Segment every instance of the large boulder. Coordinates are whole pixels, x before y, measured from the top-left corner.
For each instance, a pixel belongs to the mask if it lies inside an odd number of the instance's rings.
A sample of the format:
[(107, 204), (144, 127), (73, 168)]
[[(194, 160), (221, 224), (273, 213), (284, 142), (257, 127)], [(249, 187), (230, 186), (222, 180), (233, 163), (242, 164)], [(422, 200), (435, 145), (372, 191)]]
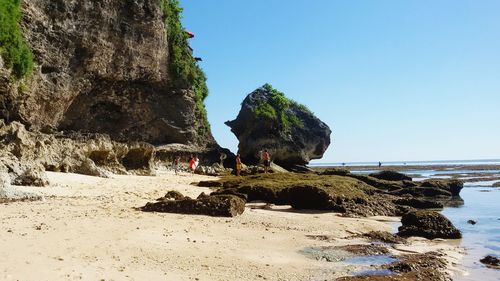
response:
[(320, 159), (330, 144), (331, 129), (304, 106), (286, 98), (283, 94), (267, 84), (248, 95), (243, 102), (240, 112), (235, 120), (226, 122), (239, 141), (239, 151), (244, 162), (250, 164), (257, 164), (260, 158), (259, 152), (266, 149), (270, 152), (272, 161), (286, 168), (309, 163), (313, 159)]
[(432, 239), (438, 238), (453, 239), (458, 239), (462, 237), (460, 232), (446, 217), (439, 213), (431, 211), (420, 211), (413, 211), (403, 215), (401, 220), (402, 224), (399, 228), (398, 235), (403, 237), (416, 236)]

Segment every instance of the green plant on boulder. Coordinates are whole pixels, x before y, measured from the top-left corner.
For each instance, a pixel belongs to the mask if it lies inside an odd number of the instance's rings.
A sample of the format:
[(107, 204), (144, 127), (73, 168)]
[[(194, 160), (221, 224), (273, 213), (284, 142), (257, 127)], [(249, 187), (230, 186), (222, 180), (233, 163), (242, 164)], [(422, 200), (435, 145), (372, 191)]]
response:
[(24, 41), (19, 23), (21, 16), (20, 0), (0, 0), (0, 54), (5, 61), (6, 68), (12, 69), (13, 75), (17, 78), (21, 78), (27, 76), (33, 70), (33, 56), (31, 51), (26, 42)]
[(254, 111), (257, 116), (263, 118), (263, 119), (279, 121), (281, 128), (285, 131), (290, 131), (294, 127), (303, 128), (304, 124), (296, 115), (292, 109), (293, 108), (304, 111), (310, 114), (312, 114), (310, 110), (307, 107), (287, 98), (284, 93), (279, 91), (271, 86), (271, 85), (267, 83), (261, 88), (265, 91), (270, 94), (267, 101), (262, 101), (256, 106)]
[(199, 137), (204, 138), (210, 131), (210, 125), (208, 121), (207, 114), (204, 102), (209, 93), (206, 83), (206, 77), (203, 71), (196, 62), (191, 52), (188, 41), (188, 37), (182, 25), (181, 20), (183, 11), (178, 0), (160, 0), (160, 4), (165, 18), (165, 23), (167, 30), (167, 36), (170, 59), (169, 64), (169, 73), (171, 81), (171, 86), (178, 88), (187, 88), (192, 89), (195, 94), (196, 106), (196, 116), (199, 121), (198, 128)]

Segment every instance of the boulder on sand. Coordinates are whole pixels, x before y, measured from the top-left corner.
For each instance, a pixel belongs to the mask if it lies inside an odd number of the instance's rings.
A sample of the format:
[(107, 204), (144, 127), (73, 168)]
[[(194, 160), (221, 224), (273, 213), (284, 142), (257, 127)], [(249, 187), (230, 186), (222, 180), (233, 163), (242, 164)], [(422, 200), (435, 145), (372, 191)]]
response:
[(402, 224), (399, 228), (398, 235), (403, 237), (416, 236), (432, 239), (438, 238), (453, 239), (458, 239), (462, 237), (460, 232), (446, 217), (439, 213), (431, 211), (424, 211), (420, 210), (418, 211), (413, 211), (403, 215), (401, 220)]
[(320, 159), (330, 144), (331, 129), (304, 106), (286, 98), (283, 93), (278, 91), (268, 84), (267, 84), (248, 95), (243, 102), (240, 112), (235, 120), (226, 122), (239, 141), (239, 151), (244, 163), (255, 165), (260, 159), (259, 151), (266, 149), (270, 152), (272, 161), (285, 168), (293, 167), (297, 165), (306, 165), (311, 159)]
[(202, 193), (196, 200), (188, 197), (181, 197), (177, 194), (168, 194), (164, 197), (160, 198), (160, 202), (148, 203), (140, 209), (146, 212), (163, 212), (168, 213), (191, 214), (225, 217), (233, 217), (242, 214), (245, 208), (245, 201), (239, 197), (231, 195), (214, 195), (209, 196)]

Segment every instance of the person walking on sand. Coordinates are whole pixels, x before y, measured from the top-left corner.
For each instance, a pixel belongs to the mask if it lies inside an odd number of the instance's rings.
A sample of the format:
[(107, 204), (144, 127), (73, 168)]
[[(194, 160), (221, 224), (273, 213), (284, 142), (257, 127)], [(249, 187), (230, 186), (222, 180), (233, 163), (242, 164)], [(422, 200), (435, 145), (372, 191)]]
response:
[(177, 175), (179, 171), (179, 168), (180, 156), (175, 156), (172, 164), (175, 174)]
[(239, 178), (241, 171), (241, 159), (240, 154), (237, 154), (236, 158), (235, 162), (236, 160), (236, 176), (238, 176)]
[(262, 152), (261, 156), (264, 166), (264, 173), (267, 174), (269, 170), (270, 166), (270, 155), (267, 149)]
[(197, 168), (198, 168), (199, 164), (199, 159), (196, 155), (194, 159), (195, 160), (194, 167), (195, 172)]

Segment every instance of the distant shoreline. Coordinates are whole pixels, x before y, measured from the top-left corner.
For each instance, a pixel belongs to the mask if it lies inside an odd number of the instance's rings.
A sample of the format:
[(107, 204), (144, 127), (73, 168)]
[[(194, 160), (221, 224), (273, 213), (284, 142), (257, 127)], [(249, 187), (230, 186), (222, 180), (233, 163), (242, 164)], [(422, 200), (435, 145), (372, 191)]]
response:
[(332, 163), (332, 165), (325, 164), (315, 165), (310, 165), (309, 167), (316, 170), (317, 169), (319, 170), (329, 168), (343, 168), (351, 170), (386, 170), (397, 171), (420, 170), (450, 171), (457, 170), (500, 170), (500, 164), (497, 163), (493, 164), (451, 164), (417, 165), (389, 165), (385, 166), (383, 163), (381, 167), (377, 165), (350, 165), (346, 164), (345, 166), (339, 165)]

